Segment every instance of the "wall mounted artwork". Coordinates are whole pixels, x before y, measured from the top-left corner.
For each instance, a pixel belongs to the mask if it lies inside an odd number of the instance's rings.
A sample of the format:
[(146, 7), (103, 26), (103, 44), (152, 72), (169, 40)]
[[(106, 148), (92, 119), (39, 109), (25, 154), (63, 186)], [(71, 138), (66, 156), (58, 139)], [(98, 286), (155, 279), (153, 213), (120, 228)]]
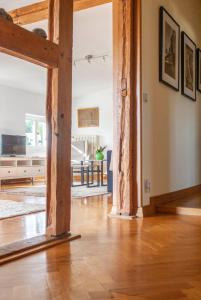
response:
[(78, 109), (78, 128), (95, 127), (99, 127), (99, 108), (97, 107), (93, 108), (88, 108)]
[(177, 91), (179, 90), (179, 68), (180, 62), (179, 64), (180, 58), (180, 27), (170, 14), (162, 7), (160, 7), (160, 40), (159, 45), (160, 43), (159, 70), (159, 80), (170, 87)]
[(181, 47), (181, 52), (182, 78), (182, 94), (190, 99), (194, 101), (196, 101), (196, 46), (195, 44), (185, 32), (182, 32)]
[(199, 49), (197, 49), (197, 88), (200, 93), (201, 91), (201, 50)]

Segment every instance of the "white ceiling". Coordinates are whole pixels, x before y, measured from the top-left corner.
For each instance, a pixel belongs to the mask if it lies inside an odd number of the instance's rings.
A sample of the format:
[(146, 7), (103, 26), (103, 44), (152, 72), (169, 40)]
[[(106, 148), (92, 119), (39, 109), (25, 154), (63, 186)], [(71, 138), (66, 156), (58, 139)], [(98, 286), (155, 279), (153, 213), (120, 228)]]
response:
[(0, 6), (5, 9), (8, 10), (16, 9), (17, 8), (31, 4), (38, 2), (41, 2), (41, 0), (0, 0)]
[[(100, 55), (109, 55), (105, 62), (98, 60), (90, 64), (86, 62), (79, 62), (76, 67), (73, 68), (73, 96), (74, 98), (78, 97), (105, 89), (110, 89), (112, 86), (112, 5), (110, 4), (100, 6), (74, 13), (74, 34), (73, 53), (74, 59), (78, 59), (90, 54), (99, 56)], [(46, 70), (42, 68), (7, 55), (0, 53), (0, 84), (43, 94), (46, 92)], [(39, 1), (23, 0), (0, 0), (0, 6), (8, 10)], [(47, 20), (39, 23), (27, 26), (27, 29), (31, 30), (32, 28), (41, 27), (47, 30)]]

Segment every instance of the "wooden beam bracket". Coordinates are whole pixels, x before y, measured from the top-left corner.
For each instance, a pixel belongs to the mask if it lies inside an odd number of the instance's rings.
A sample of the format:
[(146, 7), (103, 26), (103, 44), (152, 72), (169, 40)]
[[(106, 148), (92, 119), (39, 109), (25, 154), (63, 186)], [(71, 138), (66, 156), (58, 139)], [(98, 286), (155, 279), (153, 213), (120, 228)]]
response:
[(50, 41), (40, 37), (33, 33), (10, 22), (0, 18), (0, 51), (9, 55), (11, 55), (30, 62), (41, 66), (47, 68), (57, 68), (60, 55), (60, 51), (58, 45)]

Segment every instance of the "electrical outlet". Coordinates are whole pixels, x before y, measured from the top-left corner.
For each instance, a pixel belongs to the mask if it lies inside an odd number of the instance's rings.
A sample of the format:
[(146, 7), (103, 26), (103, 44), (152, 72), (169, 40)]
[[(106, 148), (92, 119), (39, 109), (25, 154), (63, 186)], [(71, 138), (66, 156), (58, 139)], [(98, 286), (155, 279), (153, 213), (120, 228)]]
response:
[(149, 179), (145, 179), (144, 183), (144, 187), (145, 193), (150, 193), (151, 191), (151, 181)]
[(143, 102), (146, 103), (148, 102), (148, 93), (143, 93)]

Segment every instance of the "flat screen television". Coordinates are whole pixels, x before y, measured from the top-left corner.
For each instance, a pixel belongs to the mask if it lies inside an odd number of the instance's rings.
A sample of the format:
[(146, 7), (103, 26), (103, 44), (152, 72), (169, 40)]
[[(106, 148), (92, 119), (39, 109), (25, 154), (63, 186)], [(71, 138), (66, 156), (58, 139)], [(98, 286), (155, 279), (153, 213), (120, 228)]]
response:
[(1, 154), (4, 155), (12, 156), (21, 155), (26, 155), (26, 138), (25, 136), (11, 135), (2, 135), (1, 138)]

